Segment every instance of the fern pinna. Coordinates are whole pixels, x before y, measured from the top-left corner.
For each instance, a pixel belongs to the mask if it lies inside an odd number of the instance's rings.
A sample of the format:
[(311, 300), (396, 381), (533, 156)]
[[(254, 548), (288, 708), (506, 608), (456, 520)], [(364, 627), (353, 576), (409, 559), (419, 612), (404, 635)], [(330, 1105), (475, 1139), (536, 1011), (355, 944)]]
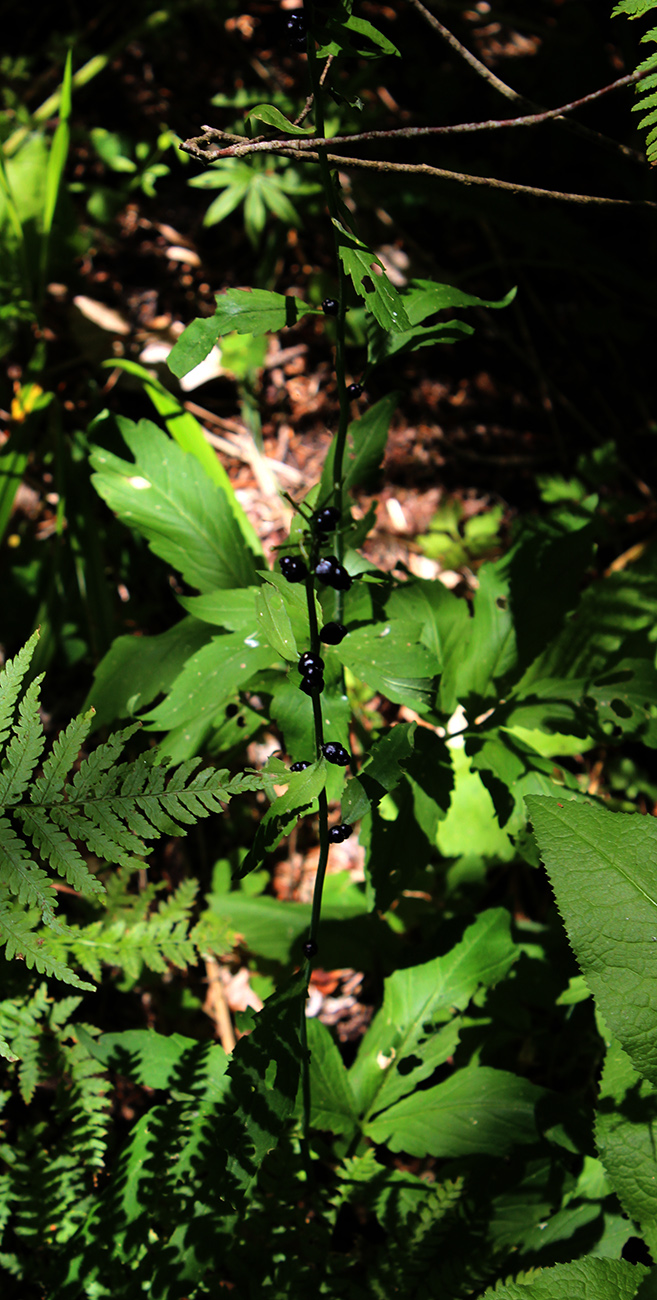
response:
[[(646, 153), (650, 165), (657, 165), (657, 51), (650, 55), (637, 67), (637, 74), (641, 74), (636, 89), (638, 101), (633, 107), (633, 111), (645, 114), (638, 123), (639, 128), (649, 128), (646, 143)], [(650, 20), (657, 18), (657, 0), (619, 0), (612, 12), (612, 16), (624, 14), (631, 19), (646, 17)], [(657, 26), (650, 28), (641, 38), (642, 43), (657, 43)]]
[[(90, 728), (93, 710), (75, 718), (58, 737), (36, 776), (46, 742), (39, 711), (39, 676), (21, 693), (38, 637), (36, 632), (14, 659), (7, 662), (0, 678), (0, 940), (8, 958), (20, 956), (30, 968), (87, 990), (94, 990), (66, 963), (69, 952), (80, 961), (82, 947), (90, 954), (82, 963), (96, 977), (103, 952), (111, 962), (112, 944), (102, 943), (95, 958), (91, 933), (84, 945), (76, 944), (76, 932), (62, 922), (56, 911), (57, 896), (49, 870), (65, 880), (81, 898), (97, 902), (106, 892), (100, 879), (91, 872), (76, 844), (81, 843), (98, 859), (125, 868), (142, 866), (150, 842), (164, 835), (179, 835), (201, 818), (220, 811), (234, 793), (263, 787), (263, 777), (250, 772), (229, 780), (227, 771), (197, 770), (201, 760), (193, 759), (172, 770), (162, 764), (156, 749), (128, 761), (120, 761), (127, 742), (140, 725), (136, 723), (111, 736), (78, 765), (78, 754)], [(185, 908), (175, 917), (170, 905), (160, 912), (160, 932), (171, 948), (183, 937), (174, 925), (185, 915)]]

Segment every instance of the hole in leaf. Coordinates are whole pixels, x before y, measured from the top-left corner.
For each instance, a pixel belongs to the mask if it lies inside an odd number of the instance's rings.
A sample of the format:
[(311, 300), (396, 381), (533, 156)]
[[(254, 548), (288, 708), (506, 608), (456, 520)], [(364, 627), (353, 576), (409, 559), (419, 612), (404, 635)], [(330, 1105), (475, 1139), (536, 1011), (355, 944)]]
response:
[(495, 602), (497, 607), (501, 610), (506, 610), (508, 605), (508, 601), (505, 597), (499, 596)]
[(372, 279), (369, 275), (363, 276), (362, 285), (364, 289), (368, 293), (375, 292), (375, 287)]
[(400, 1061), (397, 1067), (398, 1073), (403, 1076), (410, 1074), (416, 1068), (421, 1065), (421, 1058), (415, 1055), (412, 1055)]
[(618, 698), (615, 698), (610, 701), (610, 707), (618, 717), (625, 718), (630, 718), (632, 715), (632, 710), (624, 701)]

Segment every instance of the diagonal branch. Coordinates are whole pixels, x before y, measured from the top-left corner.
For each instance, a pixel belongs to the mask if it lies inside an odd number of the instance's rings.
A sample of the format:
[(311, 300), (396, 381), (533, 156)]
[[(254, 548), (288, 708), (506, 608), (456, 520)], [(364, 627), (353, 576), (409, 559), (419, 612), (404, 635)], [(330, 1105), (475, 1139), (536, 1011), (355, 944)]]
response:
[[(476, 73), (507, 98), (536, 112), (542, 112), (541, 106), (521, 95), (501, 79), (462, 44), (425, 6), (420, 0), (409, 1), (425, 20)], [(645, 156), (641, 152), (612, 139), (580, 123), (564, 119), (564, 124), (571, 130), (583, 136), (596, 139), (600, 143), (612, 147), (635, 161), (645, 162)]]
[(509, 99), (532, 108), (537, 107), (531, 101), (522, 96), (504, 82), (491, 70), (473, 54), (418, 0), (409, 1), (421, 15), (441, 36), (459, 56), (467, 62), (479, 76), (484, 79), (503, 95)]
[[(351, 145), (378, 140), (394, 140), (432, 136), (450, 136), (456, 134), (534, 126), (555, 119), (583, 105), (596, 100), (612, 91), (636, 82), (641, 74), (635, 71), (600, 89), (556, 108), (509, 119), (491, 119), (484, 121), (441, 126), (404, 127), (386, 130), (374, 130), (341, 136), (325, 137), (305, 137), (284, 142), (297, 154), (338, 145)], [(238, 143), (231, 143), (212, 152), (212, 160), (231, 157), (242, 157), (253, 153), (270, 151), (280, 141), (262, 140), (245, 140), (242, 136)], [(220, 140), (226, 139), (226, 133), (206, 125), (203, 129), (203, 135), (185, 143), (182, 147), (186, 152), (193, 152), (185, 146), (215, 139)], [(210, 151), (206, 155), (210, 161)]]
[[(455, 181), (462, 184), (484, 186), (523, 194), (586, 205), (637, 207), (657, 209), (657, 203), (647, 200), (628, 200), (556, 191), (504, 181), (493, 178), (455, 172), (433, 167), (427, 164), (407, 164), (347, 157), (340, 155), (326, 154), (329, 165), (338, 168), (368, 169), (383, 172), (410, 174)], [(213, 161), (217, 155), (217, 150), (199, 148), (195, 140), (189, 140), (179, 147), (203, 162)], [(270, 151), (282, 156), (298, 157), (298, 152), (293, 146), (295, 142), (270, 141)], [(320, 156), (315, 152), (307, 152), (304, 157), (313, 162), (318, 162)]]

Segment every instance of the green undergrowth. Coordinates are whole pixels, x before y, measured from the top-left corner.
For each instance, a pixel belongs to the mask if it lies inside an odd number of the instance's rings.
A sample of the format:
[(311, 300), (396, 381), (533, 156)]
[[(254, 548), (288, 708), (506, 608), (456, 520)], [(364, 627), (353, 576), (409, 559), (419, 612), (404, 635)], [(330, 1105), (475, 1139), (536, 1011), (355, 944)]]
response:
[[(71, 194), (101, 224), (139, 191), (154, 201), (178, 138), (160, 122), (153, 148), (110, 125), (89, 128), (89, 146), (118, 185), (66, 179), (76, 93), (111, 61), (79, 67), (69, 53), (53, 101), (2, 130), (0, 236), (7, 254), (0, 348), (35, 347), (12, 388), (10, 440), (0, 449), (0, 519), (7, 558), (7, 654), (0, 678), (0, 1271), (7, 1300), (201, 1300), (228, 1291), (240, 1299), (435, 1300), (647, 1300), (657, 1292), (656, 1025), (657, 573), (652, 495), (622, 440), (600, 438), (537, 469), (520, 509), (493, 496), (473, 512), (464, 492), (445, 492), (416, 546), (437, 568), (375, 562), (368, 546), (390, 431), (414, 365), (493, 335), (530, 294), (497, 266), (497, 289), (475, 293), (443, 280), (430, 257), (400, 279), (371, 233), (371, 202), (359, 206), (331, 154), (330, 138), (372, 120), (371, 69), (404, 58), (403, 29), (379, 6), (314, 2), (280, 20), (307, 77), (307, 122), (283, 78), (267, 104), (249, 79), (213, 103), (238, 115), (223, 138), (187, 148), (207, 166), (190, 188), (219, 190), (203, 222), (229, 232), (241, 212), (247, 245), (259, 256), (251, 287), (228, 284), (170, 346), (165, 377), (128, 356), (103, 354), (90, 419), (72, 435), (47, 358), (46, 285), (88, 237), (69, 222)], [(225, 359), (256, 464), (263, 447), (258, 393), (270, 341), (284, 348), (304, 332), (331, 353), (338, 415), (319, 479), (286, 499), (293, 521), (271, 559), (178, 383), (217, 352)], [(323, 270), (291, 288), (273, 274), (284, 225), (319, 238)], [(50, 490), (51, 524), (42, 553), (17, 514), (37, 471)], [(97, 399), (109, 370), (139, 396), (129, 414)], [(141, 35), (181, 17), (175, 5), (141, 24)], [(651, 59), (638, 82), (639, 104), (650, 110)], [(289, 147), (311, 134), (319, 142), (303, 161)], [(627, 1), (616, 12), (644, 18), (654, 6)], [(312, 878), (312, 895), (295, 886), (300, 861)], [(117, 636), (113, 592), (129, 607)], [(226, 33), (235, 33), (236, 5), (226, 5)]]

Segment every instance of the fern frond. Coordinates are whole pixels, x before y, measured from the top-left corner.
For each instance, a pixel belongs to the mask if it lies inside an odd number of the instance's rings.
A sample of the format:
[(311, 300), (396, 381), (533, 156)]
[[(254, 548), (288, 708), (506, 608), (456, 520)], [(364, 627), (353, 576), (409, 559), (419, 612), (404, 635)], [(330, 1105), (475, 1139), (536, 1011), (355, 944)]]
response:
[(6, 817), (0, 815), (0, 884), (8, 888), (21, 904), (40, 908), (44, 922), (50, 924), (54, 922), (55, 895), (46, 872), (34, 864), (24, 843), (17, 835)]
[[(647, 159), (651, 165), (657, 165), (657, 124), (657, 105), (657, 93), (652, 93), (657, 82), (657, 53), (652, 53), (636, 70), (642, 75), (636, 86), (636, 93), (639, 101), (633, 105), (632, 111), (637, 111), (645, 114), (638, 124), (639, 128), (654, 127), (648, 133), (646, 143)], [(657, 14), (657, 0), (619, 0), (612, 12), (612, 17), (623, 13), (631, 20), (649, 16), (654, 18)], [(657, 43), (657, 28), (652, 28), (641, 37), (641, 43)]]
[[(64, 878), (83, 897), (94, 899), (105, 892), (101, 881), (91, 873), (78, 847), (79, 841), (105, 862), (127, 868), (141, 867), (152, 842), (163, 834), (180, 835), (201, 818), (221, 811), (233, 794), (264, 787), (267, 778), (253, 772), (230, 779), (228, 771), (198, 770), (198, 758), (170, 770), (154, 750), (135, 759), (121, 761), (126, 744), (139, 729), (137, 722), (114, 734), (90, 754), (71, 775), (91, 721), (93, 710), (73, 720), (56, 740), (39, 776), (34, 776), (46, 742), (39, 712), (40, 676), (29, 685), (21, 699), (21, 689), (36, 643), (36, 634), (0, 674), (0, 746), (13, 729), (12, 739), (4, 751), (0, 773), (0, 945), (5, 944), (7, 957), (21, 956), (28, 966), (86, 989), (92, 987), (76, 978), (64, 963), (68, 952), (98, 978), (101, 963), (119, 951), (119, 960), (108, 959), (131, 974), (140, 971), (142, 960), (154, 970), (163, 971), (168, 961), (183, 967), (194, 958), (195, 948), (188, 935), (188, 906), (174, 920), (171, 904), (147, 919), (145, 912), (128, 926), (125, 918), (117, 918), (113, 927), (87, 927), (86, 933), (71, 931), (68, 939), (55, 917), (56, 898), (45, 865)], [(57, 934), (35, 934), (36, 908), (44, 924)], [(0, 1040), (0, 1054), (9, 1050)], [(12, 908), (8, 894), (17, 899)]]
[(26, 1104), (31, 1100), (38, 1080), (41, 1037), (40, 1025), (48, 1010), (48, 1001), (47, 986), (43, 982), (37, 988), (33, 996), (28, 1000), (21, 1003), (14, 1000), (7, 1000), (0, 1004), (0, 1030), (10, 1046), (11, 1060), (20, 1062), (18, 1074), (19, 1078), (19, 1089)]
[(20, 820), (24, 830), (43, 858), (75, 889), (85, 897), (101, 896), (104, 892), (102, 883), (90, 873), (81, 855), (66, 834), (38, 808), (26, 806), (15, 809), (15, 814)]
[(29, 969), (35, 968), (38, 973), (54, 977), (86, 991), (94, 991), (94, 986), (82, 980), (52, 953), (48, 951), (43, 937), (34, 931), (40, 919), (35, 911), (27, 912), (18, 911), (16, 905), (6, 901), (0, 901), (0, 945), (5, 945), (5, 954), (8, 959), (16, 958), (24, 960)]
[(190, 915), (195, 899), (197, 884), (194, 880), (184, 881), (171, 897), (161, 904), (156, 912), (139, 917), (129, 909), (127, 915), (116, 914), (82, 927), (70, 927), (60, 935), (47, 930), (43, 934), (44, 947), (52, 957), (62, 962), (75, 962), (97, 981), (101, 978), (102, 965), (121, 968), (129, 978), (138, 979), (144, 965), (154, 972), (164, 972), (170, 964), (182, 970), (196, 961), (197, 948), (189, 934)]

